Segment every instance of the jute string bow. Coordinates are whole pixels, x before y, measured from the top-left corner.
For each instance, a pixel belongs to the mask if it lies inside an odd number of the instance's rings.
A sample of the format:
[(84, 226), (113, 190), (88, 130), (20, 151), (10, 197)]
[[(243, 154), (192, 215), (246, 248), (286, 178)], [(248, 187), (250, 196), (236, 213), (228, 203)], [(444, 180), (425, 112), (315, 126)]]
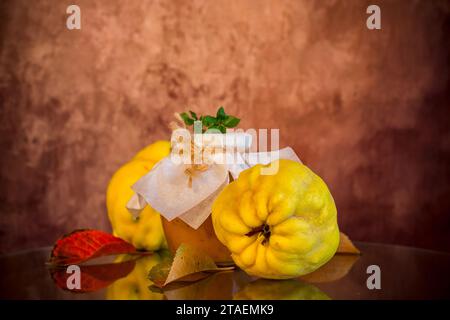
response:
[[(203, 156), (205, 148), (196, 146), (191, 138), (190, 145), (190, 154), (191, 160), (188, 166), (183, 172), (188, 176), (188, 187), (192, 189), (193, 178), (197, 176), (203, 172), (207, 171), (209, 167), (208, 165), (203, 163), (204, 160)], [(182, 128), (186, 130), (186, 126), (179, 113), (174, 113), (175, 121), (170, 122), (170, 129), (174, 130)], [(199, 164), (194, 162), (196, 151), (201, 155), (201, 163)], [(182, 155), (183, 150), (179, 151)]]

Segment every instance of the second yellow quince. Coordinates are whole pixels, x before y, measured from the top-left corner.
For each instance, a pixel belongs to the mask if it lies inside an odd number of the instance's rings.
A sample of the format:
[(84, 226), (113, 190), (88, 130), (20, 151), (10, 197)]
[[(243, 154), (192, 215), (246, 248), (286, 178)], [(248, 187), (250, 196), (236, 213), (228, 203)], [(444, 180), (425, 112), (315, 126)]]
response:
[(271, 175), (261, 175), (261, 169), (269, 166), (257, 165), (242, 172), (238, 179), (227, 185), (214, 202), (212, 210), (212, 220), (217, 237), (231, 251), (234, 262), (248, 274), (271, 279), (284, 279), (297, 277), (314, 271), (333, 257), (339, 245), (339, 231), (337, 223), (337, 210), (331, 194), (323, 180), (304, 165), (290, 160), (278, 160), (270, 166), (278, 166), (278, 171)]
[(108, 186), (106, 199), (108, 216), (112, 225), (114, 235), (123, 239), (133, 244), (137, 249), (153, 251), (163, 248), (167, 248), (167, 245), (159, 213), (147, 205), (140, 213), (139, 218), (135, 219), (126, 207), (128, 202), (135, 192), (130, 187), (143, 176), (148, 173), (157, 162), (170, 153), (170, 141), (157, 141), (142, 150), (130, 161), (117, 170), (113, 176)]

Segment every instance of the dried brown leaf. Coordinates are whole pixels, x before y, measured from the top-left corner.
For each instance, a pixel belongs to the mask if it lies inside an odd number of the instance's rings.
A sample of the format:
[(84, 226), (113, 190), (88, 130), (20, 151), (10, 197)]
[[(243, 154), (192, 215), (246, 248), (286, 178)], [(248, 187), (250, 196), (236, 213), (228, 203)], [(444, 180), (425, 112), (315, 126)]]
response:
[(361, 254), (360, 250), (356, 247), (347, 235), (341, 232), (340, 233), (340, 241), (336, 254)]
[(149, 279), (158, 287), (164, 287), (175, 282), (194, 282), (209, 276), (210, 274), (223, 271), (232, 270), (236, 267), (233, 266), (219, 267), (215, 264), (214, 260), (202, 251), (192, 246), (181, 244), (176, 253), (174, 259), (167, 259), (150, 270), (149, 275)]
[(166, 285), (170, 283), (181, 279), (186, 280), (186, 276), (201, 272), (217, 272), (227, 270), (230, 268), (220, 268), (215, 264), (214, 260), (202, 251), (195, 247), (184, 244), (182, 244), (177, 250), (170, 270), (164, 285)]

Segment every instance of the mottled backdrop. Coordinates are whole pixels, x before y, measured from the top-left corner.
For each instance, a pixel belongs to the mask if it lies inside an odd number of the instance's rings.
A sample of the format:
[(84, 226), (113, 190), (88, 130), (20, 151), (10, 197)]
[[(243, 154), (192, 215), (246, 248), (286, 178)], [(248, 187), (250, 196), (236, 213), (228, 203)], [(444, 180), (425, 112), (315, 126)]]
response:
[[(302, 159), (328, 183), (337, 203), (341, 228), (354, 239), (411, 245), (450, 251), (450, 188), (449, 1), (364, 1), (358, 0), (300, 1), (231, 0), (199, 1), (130, 1), (106, 0), (98, 1), (2, 0), (0, 6), (0, 252), (49, 245), (60, 235), (76, 228), (88, 227), (109, 230), (105, 207), (105, 189), (112, 173), (143, 146), (157, 139), (167, 139), (170, 133), (167, 127), (173, 112), (189, 108), (206, 113), (214, 112), (219, 105), (242, 118), (242, 127), (281, 128), (281, 144), (293, 146)], [(382, 13), (382, 31), (369, 31), (366, 27), (366, 7), (374, 2), (381, 6)], [(68, 31), (65, 25), (66, 7), (73, 2), (81, 6), (82, 30)]]

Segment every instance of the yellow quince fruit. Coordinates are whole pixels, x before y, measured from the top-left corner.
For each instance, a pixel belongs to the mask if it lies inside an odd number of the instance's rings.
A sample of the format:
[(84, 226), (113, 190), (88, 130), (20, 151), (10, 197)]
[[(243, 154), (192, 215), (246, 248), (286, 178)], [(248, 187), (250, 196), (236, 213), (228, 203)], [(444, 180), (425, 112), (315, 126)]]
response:
[(135, 155), (133, 159), (137, 160), (141, 160), (148, 161), (155, 163), (159, 161), (163, 158), (169, 155), (170, 151), (171, 145), (169, 141), (159, 140), (161, 141), (157, 141), (141, 150)]
[(140, 213), (139, 218), (135, 219), (126, 207), (128, 202), (134, 193), (131, 186), (151, 170), (155, 163), (170, 153), (170, 141), (158, 141), (142, 150), (130, 161), (117, 170), (111, 179), (107, 189), (107, 197), (106, 201), (109, 220), (112, 224), (113, 234), (131, 243), (138, 249), (153, 251), (168, 247), (167, 246), (159, 213), (147, 205)]
[[(311, 272), (317, 269), (333, 257), (339, 245), (339, 231), (337, 223), (337, 210), (331, 194), (323, 180), (304, 165), (290, 160), (278, 160), (266, 166), (257, 165), (242, 172), (238, 179), (226, 186), (213, 203), (212, 212), (213, 226), (218, 239), (230, 250), (235, 263), (248, 274), (271, 279), (285, 279), (297, 277)], [(270, 166), (278, 166), (278, 171), (271, 175), (261, 175), (261, 169)]]

